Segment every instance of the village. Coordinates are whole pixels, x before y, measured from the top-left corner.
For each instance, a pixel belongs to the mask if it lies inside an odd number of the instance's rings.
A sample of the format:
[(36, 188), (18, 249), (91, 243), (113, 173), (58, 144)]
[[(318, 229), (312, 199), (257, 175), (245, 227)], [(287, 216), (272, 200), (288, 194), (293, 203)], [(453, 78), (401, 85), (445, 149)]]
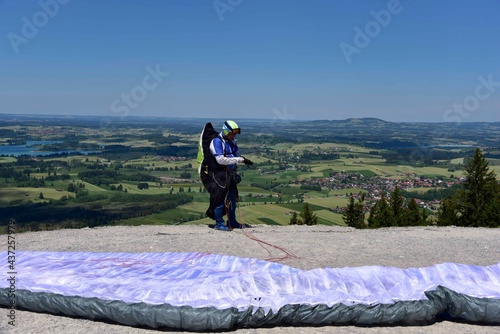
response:
[[(375, 176), (369, 177), (364, 177), (363, 174), (343, 171), (341, 172), (335, 172), (329, 177), (313, 179), (290, 181), (290, 184), (297, 184), (303, 186), (311, 186), (315, 185), (332, 191), (339, 190), (345, 190), (345, 193), (334, 195), (338, 197), (352, 196), (357, 200), (361, 195), (362, 191), (353, 192), (353, 189), (360, 189), (364, 190), (366, 203), (365, 210), (367, 213), (375, 202), (381, 199), (383, 193), (387, 199), (396, 188), (403, 190), (410, 191), (413, 189), (440, 189), (449, 188), (455, 185), (459, 185), (464, 181), (463, 177), (445, 181), (440, 178), (430, 178), (416, 175), (415, 173), (406, 173), (397, 178)], [(415, 197), (415, 199), (418, 205), (423, 208), (436, 211), (441, 201), (438, 200), (425, 201)], [(333, 212), (342, 213), (346, 207), (336, 207), (331, 209)]]

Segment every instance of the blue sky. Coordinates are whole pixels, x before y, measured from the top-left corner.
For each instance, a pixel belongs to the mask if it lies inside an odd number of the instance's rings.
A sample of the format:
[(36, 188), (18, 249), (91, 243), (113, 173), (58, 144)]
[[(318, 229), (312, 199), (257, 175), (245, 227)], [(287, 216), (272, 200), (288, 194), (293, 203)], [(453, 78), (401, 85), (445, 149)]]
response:
[(224, 0), (118, 1), (48, 0), (34, 1), (0, 0), (0, 113), (121, 116), (167, 116), (217, 118), (341, 119), (356, 117), (377, 117), (388, 121), (461, 122), (500, 120), (500, 1), (428, 0), (338, 0)]

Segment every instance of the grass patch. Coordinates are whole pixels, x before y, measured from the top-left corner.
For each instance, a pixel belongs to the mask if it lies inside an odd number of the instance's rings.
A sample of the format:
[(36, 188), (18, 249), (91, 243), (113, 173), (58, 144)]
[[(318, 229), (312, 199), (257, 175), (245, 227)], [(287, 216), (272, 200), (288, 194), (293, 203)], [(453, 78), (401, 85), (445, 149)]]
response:
[(261, 217), (260, 217), (257, 219), (261, 221), (265, 224), (270, 225), (282, 225), (269, 218)]
[(196, 220), (201, 218), (201, 215), (202, 214), (180, 208), (174, 208), (176, 209), (167, 210), (163, 212), (142, 217), (132, 218), (120, 221), (120, 225), (128, 225), (132, 226), (147, 225), (171, 225), (184, 223)]
[[(285, 208), (291, 210), (297, 211), (299, 212), (303, 210), (304, 203), (283, 203), (281, 204), (277, 204), (277, 206)], [(309, 203), (311, 210), (315, 211), (319, 210), (323, 210), (326, 208), (325, 207)]]
[(312, 207), (313, 205), (319, 209), (316, 210), (320, 210), (326, 208), (333, 208), (338, 206), (341, 207), (347, 206), (349, 198), (345, 197), (341, 197), (331, 196), (333, 197), (321, 198), (312, 198), (307, 200), (307, 201), (311, 206)]
[(261, 204), (259, 205), (248, 205), (240, 207), (241, 208), (237, 210), (236, 215), (238, 221), (247, 223), (251, 225), (257, 223), (261, 222), (260, 218), (265, 217), (271, 220), (280, 225), (288, 225), (291, 217), (288, 209), (275, 204), (269, 204), (265, 205)]
[(335, 213), (328, 210), (322, 210), (315, 212), (318, 218), (318, 223), (321, 224), (331, 226), (337, 225), (340, 226), (346, 226), (343, 219), (341, 214)]
[[(7, 187), (1, 189), (0, 204), (5, 205), (16, 205), (28, 201), (35, 203), (45, 202), (51, 199), (54, 200), (59, 200), (63, 196), (75, 197), (75, 193), (71, 193), (64, 190), (60, 191), (50, 188), (43, 188), (21, 187)], [(44, 198), (42, 199), (39, 198), (41, 192)]]

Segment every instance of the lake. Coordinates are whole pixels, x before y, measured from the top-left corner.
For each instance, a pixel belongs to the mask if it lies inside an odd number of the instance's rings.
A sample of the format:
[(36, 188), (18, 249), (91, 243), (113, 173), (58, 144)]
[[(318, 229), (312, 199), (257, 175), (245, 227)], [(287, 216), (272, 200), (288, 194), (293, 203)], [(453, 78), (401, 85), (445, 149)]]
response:
[(61, 154), (68, 153), (68, 154), (75, 153), (85, 154), (101, 153), (98, 151), (72, 150), (58, 151), (41, 151), (39, 150), (42, 145), (61, 143), (61, 141), (39, 140), (41, 141), (28, 141), (23, 145), (0, 145), (0, 155), (13, 156), (27, 155), (34, 156), (45, 156), (53, 154)]

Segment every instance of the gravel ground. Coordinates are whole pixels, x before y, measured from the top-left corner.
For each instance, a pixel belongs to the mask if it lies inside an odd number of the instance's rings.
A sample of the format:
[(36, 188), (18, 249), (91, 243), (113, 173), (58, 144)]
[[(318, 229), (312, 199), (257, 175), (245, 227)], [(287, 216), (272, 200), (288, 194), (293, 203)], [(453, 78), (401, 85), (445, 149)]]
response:
[[(16, 250), (51, 251), (134, 252), (199, 252), (224, 254), (268, 260), (286, 257), (285, 251), (293, 255), (281, 260), (283, 264), (302, 269), (312, 269), (322, 267), (356, 267), (370, 265), (390, 266), (399, 268), (422, 267), (448, 262), (486, 266), (498, 263), (500, 259), (500, 229), (440, 227), (392, 228), (373, 230), (356, 230), (345, 227), (307, 226), (276, 226), (258, 225), (253, 228), (228, 232), (215, 231), (203, 225), (174, 226), (105, 227), (92, 229), (47, 231), (16, 234)], [(134, 334), (157, 333), (157, 330), (130, 327), (115, 324), (17, 310), (16, 327), (8, 326), (6, 316), (0, 316), (0, 333), (46, 334), (53, 333), (130, 333)], [(236, 330), (237, 334), (334, 333), (500, 333), (500, 327), (445, 321), (439, 321), (429, 326), (359, 327), (351, 326), (299, 327), (280, 327)], [(7, 237), (0, 237), (0, 250), (7, 250)], [(268, 247), (257, 239), (280, 248)], [(0, 313), (6, 313), (6, 309), (0, 309)]]

